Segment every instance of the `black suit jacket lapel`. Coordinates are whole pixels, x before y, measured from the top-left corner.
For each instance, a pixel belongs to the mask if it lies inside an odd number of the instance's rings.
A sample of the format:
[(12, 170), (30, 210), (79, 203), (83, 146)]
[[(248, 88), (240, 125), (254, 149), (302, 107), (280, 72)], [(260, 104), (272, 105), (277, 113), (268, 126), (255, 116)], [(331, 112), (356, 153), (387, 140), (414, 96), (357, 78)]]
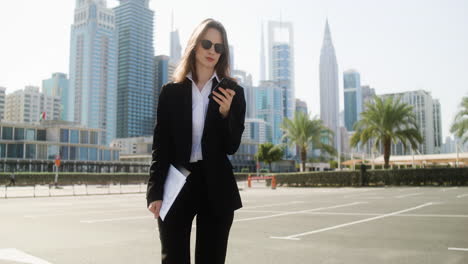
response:
[[(207, 111), (205, 119), (203, 132), (202, 137), (202, 141), (203, 141), (208, 129), (207, 129), (211, 123), (212, 125), (214, 120), (217, 116), (217, 112), (219, 108), (219, 104), (211, 97), (209, 100)], [(214, 88), (218, 83), (217, 79), (215, 78), (213, 78), (212, 85), (210, 93), (211, 94)]]
[(192, 144), (192, 83), (190, 79), (186, 78), (183, 85), (183, 92), (182, 96), (183, 104), (182, 103), (183, 109), (183, 115), (181, 120), (175, 120), (175, 122), (184, 122), (182, 131), (178, 131), (182, 137), (175, 140), (184, 140), (185, 142), (184, 147), (183, 151), (185, 159), (188, 163), (190, 159)]

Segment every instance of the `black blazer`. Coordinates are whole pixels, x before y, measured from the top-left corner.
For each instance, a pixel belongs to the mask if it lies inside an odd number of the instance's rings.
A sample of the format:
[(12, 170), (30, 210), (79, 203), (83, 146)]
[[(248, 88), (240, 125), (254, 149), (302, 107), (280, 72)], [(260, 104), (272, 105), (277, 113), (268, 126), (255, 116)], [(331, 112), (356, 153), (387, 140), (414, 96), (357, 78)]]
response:
[[(232, 82), (232, 88), (236, 93), (233, 98), (228, 116), (224, 119), (219, 111), (219, 104), (211, 98), (208, 105), (201, 142), (203, 159), (206, 165), (205, 171), (206, 175), (209, 205), (215, 211), (235, 210), (241, 208), (242, 204), (236, 181), (233, 172), (233, 168), (227, 156), (235, 153), (239, 147), (244, 129), (246, 106), (244, 91), (242, 87)], [(163, 86), (160, 94), (157, 112), (157, 123), (154, 130), (152, 153), (152, 159), (150, 167), (150, 175), (147, 188), (147, 205), (156, 200), (162, 200), (164, 184), (170, 163), (176, 166), (183, 166), (188, 164), (190, 160), (192, 144), (192, 81), (187, 78), (181, 83), (169, 83)], [(212, 89), (219, 82), (214, 77)]]

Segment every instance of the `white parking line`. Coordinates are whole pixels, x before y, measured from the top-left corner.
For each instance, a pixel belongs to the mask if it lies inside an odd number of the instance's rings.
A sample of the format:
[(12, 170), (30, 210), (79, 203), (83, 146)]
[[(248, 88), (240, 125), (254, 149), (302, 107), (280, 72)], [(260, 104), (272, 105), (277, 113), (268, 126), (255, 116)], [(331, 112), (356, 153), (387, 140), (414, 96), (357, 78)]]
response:
[(462, 198), (468, 196), (468, 193), (464, 194), (462, 194), (457, 196), (457, 198)]
[(350, 195), (345, 195), (344, 198), (348, 198), (364, 195), (374, 195), (377, 193), (360, 193), (356, 194)]
[[(436, 217), (447, 218), (468, 218), (468, 215), (464, 215), (446, 214), (399, 214), (393, 216), (398, 217), (433, 217), (438, 218)], [(329, 212), (308, 212), (304, 214), (323, 215), (334, 215), (355, 216), (380, 216), (385, 214), (373, 213), (349, 213)]]
[(468, 251), (468, 248), (448, 248), (448, 250), (459, 251)]
[(420, 195), (423, 193), (411, 193), (413, 194), (400, 195), (395, 197), (396, 198), (400, 198), (398, 199), (412, 196)]
[[(343, 207), (366, 203), (368, 202), (355, 202), (353, 203), (345, 204), (341, 205), (326, 207), (312, 209), (304, 210), (299, 211), (287, 212), (271, 215), (258, 217), (246, 218), (234, 220), (234, 222), (239, 222), (256, 220), (263, 219), (271, 218), (280, 216), (298, 214), (306, 212), (310, 212), (315, 211), (326, 209), (330, 209)], [(151, 215), (146, 216), (124, 217), (114, 218), (100, 219), (80, 220), (81, 223), (89, 223), (87, 224), (103, 222), (120, 221), (133, 220), (151, 218), (155, 218)]]
[(270, 215), (257, 217), (247, 218), (245, 218), (234, 220), (234, 222), (239, 222), (257, 220), (264, 219), (282, 216), (289, 215), (298, 214), (326, 209), (339, 208), (354, 205), (368, 203), (366, 202), (353, 202), (355, 203), (350, 203), (341, 205), (326, 207), (324, 207), (312, 209), (298, 211), (288, 212)]
[(28, 215), (24, 215), (25, 218), (31, 218), (46, 217), (50, 217), (72, 215), (94, 214), (99, 214), (114, 213), (119, 212), (138, 211), (143, 211), (146, 209), (144, 208), (135, 208), (134, 209), (130, 209), (110, 210), (104, 210), (106, 209), (95, 211), (89, 211), (81, 210), (72, 212), (68, 212), (51, 214), (40, 214)]
[(121, 221), (129, 220), (144, 219), (149, 218), (147, 219), (153, 218), (154, 220), (154, 216), (150, 214), (149, 215), (143, 216), (129, 217), (111, 218), (105, 219), (87, 220), (82, 220), (79, 222), (84, 223), (89, 223), (87, 224), (102, 222)]
[(271, 210), (247, 210), (241, 209), (238, 212), (256, 213), (284, 213), (288, 211)]
[(259, 206), (255, 206), (243, 207), (243, 209), (251, 209), (258, 208), (271, 207), (283, 205), (300, 204), (305, 202), (303, 201), (291, 201), (293, 202), (280, 203), (264, 205)]
[(414, 210), (428, 206), (433, 204), (434, 203), (430, 202), (418, 206), (406, 209), (391, 213), (378, 216), (361, 220), (351, 222), (334, 226), (329, 227), (316, 230), (288, 236), (280, 237), (272, 236), (269, 238), (277, 239), (296, 240), (300, 240), (298, 237), (314, 234), (339, 228), (357, 224), (371, 221), (391, 216), (395, 215)]
[(420, 187), (416, 187), (412, 188), (404, 188), (397, 190), (401, 192), (402, 191), (406, 191), (420, 189)]
[(448, 188), (444, 188), (440, 191), (446, 192), (444, 191), (451, 190), (458, 189), (458, 187), (452, 187)]
[(16, 264), (16, 262), (21, 263), (42, 264), (51, 264), (51, 263), (45, 260), (26, 253), (22, 251), (15, 248), (7, 248), (3, 249), (0, 249), (0, 260), (14, 261)]

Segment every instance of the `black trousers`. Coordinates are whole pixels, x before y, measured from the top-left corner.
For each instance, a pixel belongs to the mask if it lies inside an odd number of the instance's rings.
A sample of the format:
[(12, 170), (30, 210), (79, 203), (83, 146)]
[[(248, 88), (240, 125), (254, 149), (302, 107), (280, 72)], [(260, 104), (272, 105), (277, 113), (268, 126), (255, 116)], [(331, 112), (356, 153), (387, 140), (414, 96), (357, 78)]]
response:
[(162, 264), (190, 264), (190, 238), (192, 227), (192, 222), (195, 216), (197, 216), (196, 227), (195, 264), (223, 264), (225, 260), (230, 229), (233, 221), (234, 211), (222, 212), (214, 212), (208, 205), (207, 193), (203, 169), (203, 161), (199, 161), (195, 163), (191, 163), (188, 169), (192, 172), (187, 178), (186, 182), (171, 208), (163, 221), (158, 217), (158, 224), (161, 243), (161, 248)]

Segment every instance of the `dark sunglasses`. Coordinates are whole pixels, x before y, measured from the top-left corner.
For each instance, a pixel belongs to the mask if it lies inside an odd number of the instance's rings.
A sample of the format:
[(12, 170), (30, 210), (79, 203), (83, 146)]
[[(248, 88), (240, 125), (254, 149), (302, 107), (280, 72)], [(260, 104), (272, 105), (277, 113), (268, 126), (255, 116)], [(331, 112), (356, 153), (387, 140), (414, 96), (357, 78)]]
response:
[[(225, 49), (224, 50), (224, 45), (220, 43), (216, 43), (215, 45), (214, 43), (214, 48), (216, 53), (220, 54), (224, 53)], [(211, 48), (213, 44), (210, 40), (202, 40), (201, 43), (202, 47), (207, 50)]]

